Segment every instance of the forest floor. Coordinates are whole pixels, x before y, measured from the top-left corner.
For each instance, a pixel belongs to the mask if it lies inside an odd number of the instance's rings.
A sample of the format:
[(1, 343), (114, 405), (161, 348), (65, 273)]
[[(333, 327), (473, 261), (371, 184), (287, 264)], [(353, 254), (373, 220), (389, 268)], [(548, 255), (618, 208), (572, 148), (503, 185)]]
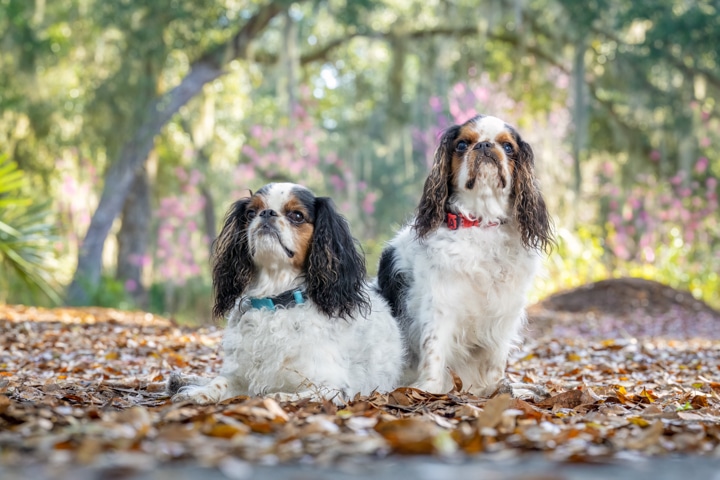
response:
[[(655, 465), (658, 479), (689, 470), (677, 460), (690, 459), (697, 468), (720, 469), (720, 314), (683, 293), (653, 283), (626, 279), (557, 295), (531, 308), (528, 340), (512, 357), (507, 373), (510, 380), (543, 386), (549, 398), (512, 398), (505, 393), (482, 399), (462, 391), (461, 385), (447, 394), (435, 395), (409, 388), (355, 399), (342, 408), (330, 402), (279, 402), (272, 398), (238, 398), (213, 406), (171, 404), (164, 391), (166, 378), (173, 371), (211, 376), (220, 369), (221, 326), (187, 328), (150, 314), (97, 308), (53, 309), (0, 305), (0, 476), (13, 479), (28, 475), (59, 478), (71, 470), (75, 479), (94, 478), (96, 473), (145, 478), (158, 468), (176, 478), (249, 478), (263, 472), (263, 478), (283, 478), (293, 468), (315, 472), (302, 478), (341, 478), (340, 472), (363, 472), (385, 465), (372, 476), (391, 479), (401, 467), (406, 474), (421, 463), (440, 475), (444, 468), (476, 468), (497, 479), (515, 471), (519, 478), (571, 478), (578, 465), (636, 465), (623, 470), (637, 477), (643, 465)], [(328, 477), (320, 476), (324, 470), (337, 473)]]

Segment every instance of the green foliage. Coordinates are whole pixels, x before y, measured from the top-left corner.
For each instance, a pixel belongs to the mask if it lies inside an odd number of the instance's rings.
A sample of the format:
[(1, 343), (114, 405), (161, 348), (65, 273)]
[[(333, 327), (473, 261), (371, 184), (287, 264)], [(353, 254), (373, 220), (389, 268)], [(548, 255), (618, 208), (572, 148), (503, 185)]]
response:
[(558, 248), (552, 252), (545, 263), (546, 274), (536, 282), (533, 300), (538, 300), (550, 294), (604, 279), (630, 276), (654, 280), (692, 293), (695, 297), (703, 300), (716, 309), (720, 309), (720, 275), (718, 275), (718, 261), (713, 255), (709, 255), (698, 261), (688, 262), (688, 254), (692, 252), (690, 246), (683, 242), (678, 232), (675, 233), (675, 240), (656, 249), (657, 257), (655, 261), (627, 260), (618, 259), (609, 252), (601, 229), (597, 226), (583, 226), (574, 231), (562, 230), (559, 234)]
[(3, 272), (0, 282), (0, 300), (13, 300), (12, 292), (7, 292), (11, 285), (18, 281), (33, 294), (41, 294), (54, 302), (59, 302), (59, 297), (52, 278), (54, 227), (48, 220), (50, 209), (48, 203), (37, 203), (23, 193), (30, 187), (22, 171), (18, 169), (15, 163), (0, 157), (0, 268)]
[[(623, 233), (608, 223), (608, 199), (597, 196), (597, 163), (604, 158), (614, 163), (612, 181), (625, 203), (637, 182), (654, 185), (635, 197), (656, 198), (664, 181), (683, 171), (690, 175), (696, 158), (718, 158), (720, 71), (717, 47), (720, 33), (720, 10), (716, 1), (646, 0), (483, 0), (362, 0), (358, 1), (318, 0), (307, 2), (280, 1), (290, 12), (278, 15), (254, 42), (249, 57), (226, 64), (228, 74), (210, 83), (173, 118), (155, 140), (155, 151), (146, 164), (151, 178), (153, 213), (145, 274), (153, 311), (204, 319), (201, 306), (211, 301), (205, 263), (184, 287), (162, 268), (179, 259), (161, 244), (182, 245), (181, 231), (213, 237), (200, 211), (185, 209), (183, 218), (162, 207), (169, 197), (195, 203), (177, 172), (199, 170), (217, 221), (243, 188), (279, 178), (307, 183), (334, 197), (366, 248), (369, 271), (374, 271), (384, 241), (413, 213), (442, 120), (459, 116), (453, 109), (454, 88), (481, 77), (489, 89), (484, 103), (457, 100), (463, 117), (478, 109), (511, 120), (532, 142), (548, 201), (559, 226), (559, 248), (549, 259), (548, 277), (536, 295), (615, 275), (637, 274), (687, 288), (711, 302), (719, 284), (711, 254), (720, 236), (714, 229), (705, 243), (687, 240), (683, 223), (676, 238), (669, 227), (643, 247), (655, 251), (655, 263), (639, 256), (623, 257), (622, 247), (632, 250), (641, 237)], [(44, 1), (0, 0), (0, 144), (37, 185), (46, 186), (62, 226), (61, 283), (69, 279), (79, 244), (102, 191), (102, 176), (143, 122), (149, 102), (178, 85), (198, 58), (218, 58), (223, 46), (266, 1), (90, 0)], [(5, 242), (15, 245), (22, 224), (47, 219), (43, 206), (15, 196), (12, 207), (0, 204)], [(105, 277), (93, 294), (98, 305), (131, 306), (123, 284)], [(581, 148), (582, 191), (572, 195), (572, 136), (586, 139)], [(574, 108), (574, 80), (585, 82), (586, 110)], [(292, 109), (304, 106), (308, 128), (297, 128)], [(14, 273), (2, 288), (18, 293), (22, 276)], [(204, 258), (206, 245), (182, 248)], [(274, 140), (262, 149), (262, 133), (270, 131)], [(327, 158), (332, 153), (337, 159), (309, 165), (309, 158)], [(720, 164), (712, 159), (708, 168), (718, 177)], [(114, 254), (112, 238), (106, 247), (106, 261)], [(512, 98), (511, 119), (501, 105)], [(701, 197), (695, 192), (683, 199), (684, 204)], [(289, 170), (283, 159), (303, 165)], [(160, 233), (169, 224), (173, 235)], [(36, 255), (41, 268), (49, 265)], [(584, 56), (575, 53), (584, 44)]]
[(89, 305), (127, 310), (135, 308), (134, 302), (131, 297), (125, 289), (123, 282), (112, 277), (103, 275), (99, 283), (86, 286), (89, 294)]
[(149, 288), (149, 311), (172, 318), (181, 324), (198, 325), (213, 323), (211, 311), (213, 298), (211, 285), (209, 279), (201, 278), (194, 278), (181, 287), (169, 282), (156, 282)]

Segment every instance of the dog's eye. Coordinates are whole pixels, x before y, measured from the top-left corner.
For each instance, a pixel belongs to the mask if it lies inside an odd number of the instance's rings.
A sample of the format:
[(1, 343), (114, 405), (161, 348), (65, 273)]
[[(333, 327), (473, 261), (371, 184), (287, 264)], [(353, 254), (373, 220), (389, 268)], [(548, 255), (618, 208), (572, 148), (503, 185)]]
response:
[(467, 150), (468, 146), (468, 143), (464, 141), (460, 141), (456, 146), (456, 150), (459, 152), (463, 152)]
[(292, 222), (298, 224), (302, 223), (306, 220), (302, 212), (296, 211), (292, 211), (287, 214), (288, 219)]
[(514, 150), (512, 144), (508, 143), (503, 143), (503, 148), (506, 153), (509, 154), (513, 153)]
[(251, 220), (255, 218), (257, 214), (257, 212), (256, 211), (252, 209), (248, 209), (246, 212), (246, 218), (249, 220)]

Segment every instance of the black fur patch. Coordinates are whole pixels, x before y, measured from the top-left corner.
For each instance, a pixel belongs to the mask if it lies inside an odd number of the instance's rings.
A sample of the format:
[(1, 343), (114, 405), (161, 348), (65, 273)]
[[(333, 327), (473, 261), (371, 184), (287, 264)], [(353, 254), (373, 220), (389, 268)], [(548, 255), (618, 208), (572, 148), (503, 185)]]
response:
[(336, 211), (332, 201), (326, 197), (316, 197), (315, 204), (314, 230), (306, 270), (306, 292), (322, 312), (331, 317), (339, 317), (348, 320), (359, 314), (366, 317), (371, 311), (370, 299), (367, 293), (365, 258), (358, 243), (352, 236), (346, 219)]
[(213, 245), (212, 273), (214, 296), (213, 314), (217, 319), (231, 310), (237, 297), (244, 291), (251, 280), (254, 273), (254, 268), (249, 250), (246, 231), (248, 222), (246, 211), (250, 199), (243, 199), (234, 203), (226, 215), (224, 226)]
[(397, 271), (396, 264), (395, 247), (387, 247), (382, 253), (380, 258), (378, 272), (378, 284), (380, 293), (390, 305), (392, 313), (395, 318), (399, 318), (404, 317), (405, 311), (405, 298), (409, 285), (407, 274)]
[(177, 394), (181, 387), (188, 385), (188, 382), (181, 375), (176, 373), (172, 373), (168, 379), (166, 389), (167, 394), (171, 396)]
[(311, 217), (308, 219), (310, 223), (314, 223), (316, 218), (315, 205), (315, 201), (316, 197), (310, 190), (303, 188), (299, 187), (295, 187), (292, 193), (305, 208), (305, 209)]

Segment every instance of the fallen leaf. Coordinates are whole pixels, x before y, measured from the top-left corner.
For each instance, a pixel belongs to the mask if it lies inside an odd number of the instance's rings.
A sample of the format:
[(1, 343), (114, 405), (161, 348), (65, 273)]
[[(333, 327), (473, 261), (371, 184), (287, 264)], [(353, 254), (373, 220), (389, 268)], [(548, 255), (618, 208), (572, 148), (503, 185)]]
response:
[(495, 428), (502, 420), (502, 413), (510, 407), (512, 400), (511, 396), (508, 394), (501, 394), (487, 401), (483, 407), (483, 411), (479, 415), (477, 419), (477, 426), (479, 429), (486, 428)]
[(404, 454), (431, 454), (435, 452), (435, 440), (441, 430), (433, 422), (424, 419), (420, 418), (408, 418), (379, 423), (374, 428), (388, 443), (394, 452)]

